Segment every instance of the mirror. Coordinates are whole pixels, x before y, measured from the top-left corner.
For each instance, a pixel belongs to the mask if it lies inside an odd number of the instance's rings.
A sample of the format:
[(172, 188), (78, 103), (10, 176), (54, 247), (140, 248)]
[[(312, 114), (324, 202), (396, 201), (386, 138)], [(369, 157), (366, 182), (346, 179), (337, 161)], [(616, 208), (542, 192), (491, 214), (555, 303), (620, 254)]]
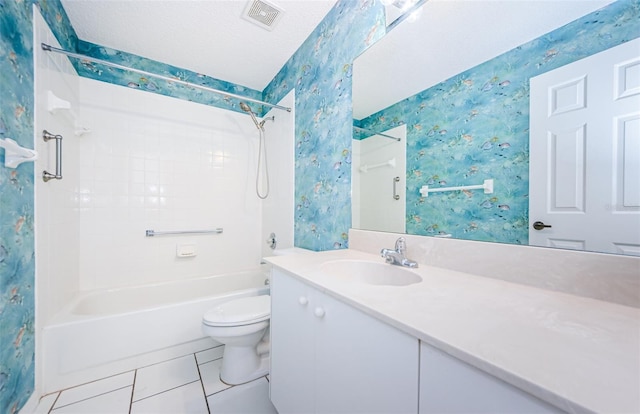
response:
[[(391, 131), (401, 126), (405, 128), (405, 174), (401, 175), (406, 233), (527, 245), (533, 221), (529, 217), (529, 115), (530, 79), (541, 74), (622, 43), (632, 30), (634, 16), (620, 25), (618, 18), (631, 5), (608, 1), (502, 1), (488, 0), (462, 1), (430, 0), (421, 7), (421, 16), (414, 22), (406, 20), (394, 27), (384, 37), (355, 60), (353, 74), (353, 103), (354, 125), (372, 132), (354, 134), (353, 190), (354, 228), (389, 231), (383, 219), (383, 228), (363, 221), (363, 208), (367, 203), (384, 204), (374, 198), (364, 201), (373, 191), (379, 199), (391, 197), (388, 183), (397, 174), (391, 166), (380, 167), (376, 173), (387, 172), (377, 185), (362, 186), (362, 174), (356, 151), (368, 151), (366, 141), (375, 140), (389, 147), (393, 142), (374, 133), (393, 135)], [(639, 207), (631, 205), (632, 228), (640, 229)], [(640, 249), (632, 243), (625, 249), (605, 252), (640, 255)], [(435, 189), (455, 188), (469, 186), (478, 188), (430, 193)], [(493, 179), (494, 193), (488, 193), (482, 186)], [(582, 247), (559, 242), (556, 247), (578, 249)], [(366, 162), (375, 163), (386, 161), (382, 158)], [(427, 185), (429, 192), (420, 193)], [(601, 44), (604, 37), (609, 45)]]

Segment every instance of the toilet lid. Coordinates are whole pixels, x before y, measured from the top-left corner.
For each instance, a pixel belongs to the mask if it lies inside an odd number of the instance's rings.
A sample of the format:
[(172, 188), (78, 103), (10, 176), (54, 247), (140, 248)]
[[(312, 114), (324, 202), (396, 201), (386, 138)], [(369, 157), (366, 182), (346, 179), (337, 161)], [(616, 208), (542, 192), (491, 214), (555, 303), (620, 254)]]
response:
[(269, 295), (262, 295), (258, 296), (248, 297), (233, 300), (221, 304), (206, 312), (203, 317), (203, 321), (206, 325), (215, 326), (244, 325), (258, 322), (269, 319), (270, 315), (270, 305), (271, 303)]

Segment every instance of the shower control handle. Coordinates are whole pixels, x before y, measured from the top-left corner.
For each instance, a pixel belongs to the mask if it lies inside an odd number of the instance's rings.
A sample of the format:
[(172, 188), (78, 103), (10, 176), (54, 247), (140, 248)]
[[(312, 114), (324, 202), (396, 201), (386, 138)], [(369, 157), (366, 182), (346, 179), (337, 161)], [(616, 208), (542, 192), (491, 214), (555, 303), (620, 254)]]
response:
[(270, 233), (268, 240), (267, 238), (266, 241), (267, 245), (273, 250), (275, 250), (277, 246), (277, 241), (276, 236), (274, 232)]
[(323, 318), (325, 315), (325, 310), (321, 307), (316, 307), (314, 312), (315, 316), (319, 318)]
[(298, 300), (299, 304), (305, 306), (308, 304), (308, 298), (301, 296)]

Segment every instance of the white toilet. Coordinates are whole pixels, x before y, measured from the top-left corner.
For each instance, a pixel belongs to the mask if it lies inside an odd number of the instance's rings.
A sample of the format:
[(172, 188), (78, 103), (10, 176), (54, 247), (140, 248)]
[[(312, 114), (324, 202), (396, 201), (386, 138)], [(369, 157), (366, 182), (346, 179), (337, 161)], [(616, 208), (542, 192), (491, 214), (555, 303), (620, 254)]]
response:
[(268, 335), (265, 335), (269, 327), (270, 309), (270, 295), (263, 295), (237, 299), (226, 302), (206, 312), (203, 317), (202, 324), (202, 333), (225, 345), (220, 374), (220, 379), (227, 384), (234, 385), (242, 384), (268, 374), (269, 362), (269, 354)]

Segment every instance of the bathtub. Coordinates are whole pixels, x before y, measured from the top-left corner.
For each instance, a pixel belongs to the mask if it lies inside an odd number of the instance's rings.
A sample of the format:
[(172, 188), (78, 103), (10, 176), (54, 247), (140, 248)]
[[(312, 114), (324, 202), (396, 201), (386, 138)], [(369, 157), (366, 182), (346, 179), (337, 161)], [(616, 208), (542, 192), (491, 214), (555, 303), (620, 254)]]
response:
[(43, 388), (46, 393), (169, 359), (206, 349), (218, 344), (201, 333), (201, 319), (204, 312), (218, 304), (236, 298), (269, 294), (268, 272), (262, 268), (253, 270), (174, 282), (88, 292), (83, 293), (52, 319), (43, 330), (42, 362), (43, 366)]

